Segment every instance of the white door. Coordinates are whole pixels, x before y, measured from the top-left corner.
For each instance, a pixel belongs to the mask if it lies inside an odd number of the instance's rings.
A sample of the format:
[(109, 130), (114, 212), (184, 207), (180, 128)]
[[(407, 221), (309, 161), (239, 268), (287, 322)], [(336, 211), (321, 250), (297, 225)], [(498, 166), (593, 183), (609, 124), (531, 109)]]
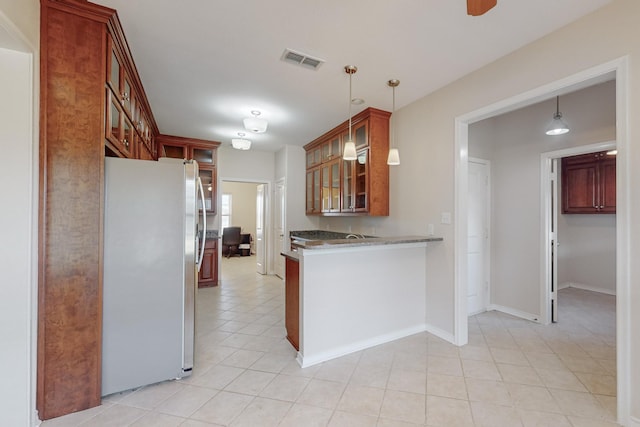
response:
[(255, 244), (257, 268), (257, 272), (261, 274), (267, 274), (266, 264), (265, 235), (265, 198), (265, 184), (257, 184), (256, 211), (256, 240)]
[(285, 271), (285, 262), (284, 257), (279, 254), (286, 250), (284, 234), (285, 234), (285, 183), (284, 179), (281, 179), (276, 182), (275, 191), (275, 204), (274, 209), (275, 237), (274, 242), (275, 272), (277, 276), (284, 279)]
[(488, 248), (489, 226), (489, 165), (487, 161), (470, 159), (468, 165), (468, 245), (467, 249), (468, 293), (468, 314), (472, 315), (486, 310), (488, 300), (487, 296), (488, 290)]

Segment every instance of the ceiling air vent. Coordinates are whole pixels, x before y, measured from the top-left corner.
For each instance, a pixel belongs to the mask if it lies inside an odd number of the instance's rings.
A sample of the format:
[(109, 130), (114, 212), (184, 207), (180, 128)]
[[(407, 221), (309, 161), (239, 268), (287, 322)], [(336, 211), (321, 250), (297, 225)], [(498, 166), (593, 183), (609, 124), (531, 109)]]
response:
[(283, 61), (292, 63), (308, 68), (315, 70), (319, 68), (325, 61), (321, 59), (312, 57), (306, 54), (289, 49), (285, 49), (285, 50), (281, 58)]

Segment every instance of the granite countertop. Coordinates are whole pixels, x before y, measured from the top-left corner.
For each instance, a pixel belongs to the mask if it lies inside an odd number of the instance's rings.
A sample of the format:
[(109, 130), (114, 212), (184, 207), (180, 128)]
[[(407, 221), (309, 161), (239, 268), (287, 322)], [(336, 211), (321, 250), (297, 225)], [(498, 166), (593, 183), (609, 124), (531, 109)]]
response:
[[(206, 233), (206, 238), (209, 239), (215, 239), (219, 237), (218, 232), (218, 230), (207, 230)], [(202, 230), (198, 231), (198, 238), (201, 239), (202, 239)]]
[[(304, 241), (311, 240), (323, 240), (346, 239), (350, 235), (364, 236), (356, 233), (348, 233), (332, 231), (318, 230), (302, 230), (298, 231), (290, 231), (290, 237), (295, 239)], [(363, 235), (367, 238), (373, 238), (377, 236), (369, 236)]]
[(363, 236), (355, 233), (346, 233), (317, 230), (308, 230), (306, 231), (291, 231), (290, 235), (296, 247), (306, 249), (321, 249), (341, 247), (351, 247), (412, 243), (431, 242), (442, 241), (443, 237), (425, 236), (406, 236), (380, 237), (366, 236), (358, 238), (346, 238), (347, 235), (352, 235)]

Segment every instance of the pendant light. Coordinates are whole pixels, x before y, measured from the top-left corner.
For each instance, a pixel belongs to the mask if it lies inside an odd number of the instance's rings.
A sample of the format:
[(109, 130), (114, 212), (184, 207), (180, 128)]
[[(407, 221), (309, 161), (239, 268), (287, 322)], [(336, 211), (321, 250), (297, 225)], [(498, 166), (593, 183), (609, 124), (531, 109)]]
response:
[[(400, 163), (399, 152), (397, 148), (390, 148), (388, 155), (387, 164), (390, 165), (399, 165)], [(392, 116), (395, 111), (395, 89), (400, 83), (400, 81), (396, 79), (392, 79), (387, 82), (388, 86), (392, 88), (393, 91)], [(394, 146), (396, 142), (395, 133), (395, 119), (392, 122), (392, 130), (391, 134), (392, 138), (392, 143)]]
[(352, 76), (357, 70), (357, 66), (348, 65), (344, 67), (346, 73), (349, 74), (349, 116), (349, 123), (348, 138), (344, 145), (343, 159), (349, 161), (357, 159), (357, 155), (356, 151), (355, 144), (352, 138), (352, 119), (351, 115), (352, 93)]
[(232, 146), (234, 149), (243, 150), (249, 150), (251, 146), (251, 141), (243, 138), (245, 134), (241, 132), (238, 132), (238, 136), (241, 138), (233, 138), (231, 142), (232, 142)]
[(551, 136), (560, 135), (564, 134), (569, 132), (569, 128), (567, 124), (562, 119), (562, 115), (559, 110), (559, 96), (557, 96), (557, 108), (552, 121), (546, 130), (546, 134)]
[(251, 113), (253, 117), (245, 118), (243, 122), (245, 129), (254, 133), (262, 133), (266, 132), (268, 124), (267, 120), (259, 118), (261, 112), (257, 110), (252, 110)]

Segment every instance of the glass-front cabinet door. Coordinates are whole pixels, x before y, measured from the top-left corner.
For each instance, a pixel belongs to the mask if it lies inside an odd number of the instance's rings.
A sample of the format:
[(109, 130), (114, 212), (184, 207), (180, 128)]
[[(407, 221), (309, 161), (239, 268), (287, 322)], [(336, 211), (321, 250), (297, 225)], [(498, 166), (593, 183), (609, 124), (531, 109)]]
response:
[(352, 136), (354, 140), (357, 149), (359, 149), (368, 146), (369, 142), (368, 137), (368, 128), (369, 120), (364, 120), (353, 126), (352, 131)]
[(352, 212), (354, 207), (353, 194), (353, 179), (354, 161), (349, 161), (343, 160), (343, 172), (342, 195), (342, 201), (341, 212)]
[(330, 178), (329, 179), (330, 172), (329, 165), (324, 165), (321, 169), (322, 173), (321, 174), (321, 180), (322, 202), (322, 212), (329, 212), (331, 209)]
[(191, 147), (191, 159), (195, 160), (199, 165), (204, 166), (211, 166), (215, 165), (215, 158), (216, 150), (210, 147)]
[(354, 192), (355, 196), (354, 201), (354, 211), (366, 211), (368, 207), (368, 184), (367, 180), (368, 174), (367, 175), (368, 163), (368, 148), (358, 151), (357, 158), (354, 162)]
[(313, 171), (307, 171), (306, 176), (306, 213), (313, 213)]
[(327, 142), (323, 143), (322, 148), (322, 162), (326, 162), (336, 158), (341, 155), (341, 151), (340, 136), (338, 135)]
[[(215, 213), (216, 201), (216, 174), (214, 168), (199, 168), (199, 176), (202, 182), (204, 193), (204, 201), (205, 205), (204, 207), (208, 213)], [(198, 196), (198, 209), (202, 211), (202, 202)]]
[(321, 169), (322, 212), (340, 212), (340, 159), (336, 159), (330, 163), (323, 165)]
[(318, 167), (307, 171), (306, 178), (306, 214), (317, 214), (321, 213), (321, 204), (322, 200), (321, 187), (321, 169)]
[(329, 164), (330, 170), (330, 190), (331, 208), (331, 212), (340, 212), (340, 159), (338, 159)]

